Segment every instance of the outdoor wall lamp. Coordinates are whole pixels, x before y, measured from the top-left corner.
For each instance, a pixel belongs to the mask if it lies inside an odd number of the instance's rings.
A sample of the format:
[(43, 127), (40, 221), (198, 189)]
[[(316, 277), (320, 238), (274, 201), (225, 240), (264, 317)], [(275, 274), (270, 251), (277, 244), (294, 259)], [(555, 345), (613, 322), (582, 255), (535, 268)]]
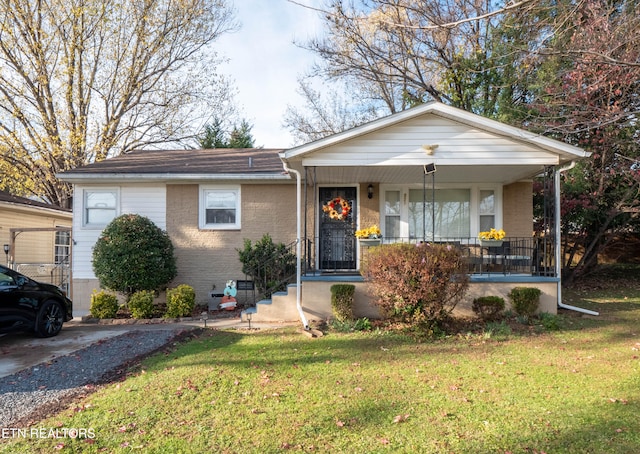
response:
[(372, 184), (369, 184), (367, 188), (367, 195), (369, 199), (372, 199), (373, 197), (374, 189)]
[(4, 252), (6, 256), (6, 261), (7, 265), (9, 263), (9, 259), (8, 257), (10, 249), (10, 245), (8, 244), (4, 244), (3, 247)]

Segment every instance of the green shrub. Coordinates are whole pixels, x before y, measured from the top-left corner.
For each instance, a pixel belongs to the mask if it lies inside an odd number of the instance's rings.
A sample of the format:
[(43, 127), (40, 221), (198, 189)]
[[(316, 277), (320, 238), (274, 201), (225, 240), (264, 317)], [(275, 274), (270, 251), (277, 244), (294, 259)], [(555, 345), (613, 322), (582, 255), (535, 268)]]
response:
[(368, 318), (364, 317), (363, 318), (359, 318), (354, 321), (353, 324), (353, 330), (356, 331), (368, 331), (372, 330), (373, 327), (370, 320)]
[(167, 309), (165, 315), (168, 318), (174, 318), (191, 316), (195, 306), (195, 292), (192, 286), (181, 284), (175, 288), (167, 290)]
[(259, 293), (267, 298), (271, 297), (272, 293), (285, 290), (287, 285), (295, 279), (296, 269), (296, 255), (282, 243), (275, 244), (269, 234), (265, 234), (262, 238), (254, 244), (248, 239), (244, 239), (244, 247), (242, 250), (238, 249), (239, 259), (242, 264), (242, 272), (252, 278)]
[(561, 326), (561, 319), (559, 316), (545, 312), (538, 314), (539, 321), (546, 331), (556, 331), (560, 330)]
[(90, 313), (92, 317), (102, 319), (111, 318), (115, 318), (119, 307), (118, 301), (116, 295), (102, 290), (98, 292), (94, 290), (91, 296)]
[(435, 330), (438, 324), (446, 320), (457, 304), (464, 297), (469, 281), (466, 264), (460, 249), (446, 245), (436, 245), (424, 243), (419, 245), (405, 244), (395, 244), (383, 245), (369, 250), (367, 258), (362, 265), (362, 274), (369, 283), (369, 287), (377, 299), (376, 303), (388, 317), (410, 323), (423, 330)]
[(492, 321), (486, 324), (484, 328), (484, 334), (485, 338), (505, 338), (512, 334), (512, 328), (503, 320), (501, 321)]
[(472, 307), (473, 312), (484, 321), (496, 320), (504, 309), (505, 307), (505, 303), (504, 299), (498, 296), (482, 296), (484, 297), (479, 297), (473, 300)]
[(511, 306), (517, 315), (528, 318), (535, 314), (539, 306), (541, 291), (540, 289), (532, 287), (514, 287), (508, 295), (511, 301)]
[(365, 317), (354, 320), (344, 321), (340, 321), (336, 319), (330, 321), (330, 326), (334, 331), (342, 332), (367, 331), (371, 331), (373, 327), (369, 319)]
[(103, 230), (94, 247), (93, 254), (93, 269), (100, 282), (101, 287), (130, 295), (139, 290), (156, 290), (167, 284), (175, 277), (177, 272), (173, 246), (167, 233), (163, 231), (147, 218), (136, 214), (126, 214), (116, 218)]
[(142, 290), (134, 293), (128, 301), (128, 306), (132, 317), (138, 319), (145, 319), (152, 318), (155, 311), (154, 300), (155, 292), (148, 290)]
[(355, 289), (355, 285), (351, 284), (335, 284), (330, 287), (331, 295), (331, 302), (333, 314), (336, 320), (343, 322), (352, 321), (354, 317), (353, 309)]

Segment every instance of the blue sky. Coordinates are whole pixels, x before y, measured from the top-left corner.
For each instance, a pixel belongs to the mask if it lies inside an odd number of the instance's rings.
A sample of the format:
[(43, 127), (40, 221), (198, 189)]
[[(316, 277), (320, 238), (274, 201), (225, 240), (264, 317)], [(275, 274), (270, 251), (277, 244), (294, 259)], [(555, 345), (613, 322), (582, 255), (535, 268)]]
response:
[[(288, 104), (299, 106), (304, 104), (302, 97), (297, 94), (297, 77), (309, 69), (315, 57), (310, 53), (296, 47), (292, 41), (305, 41), (310, 37), (320, 35), (321, 27), (317, 12), (284, 0), (234, 0), (237, 20), (241, 23), (240, 31), (225, 35), (216, 43), (216, 50), (231, 60), (220, 68), (221, 72), (232, 78), (238, 90), (236, 102), (242, 113), (242, 117), (248, 120), (253, 126), (252, 132), (256, 146), (263, 146), (267, 148), (286, 148), (292, 145), (290, 134), (282, 125), (284, 114)], [(318, 7), (322, 4), (320, 0), (299, 0), (298, 3)]]

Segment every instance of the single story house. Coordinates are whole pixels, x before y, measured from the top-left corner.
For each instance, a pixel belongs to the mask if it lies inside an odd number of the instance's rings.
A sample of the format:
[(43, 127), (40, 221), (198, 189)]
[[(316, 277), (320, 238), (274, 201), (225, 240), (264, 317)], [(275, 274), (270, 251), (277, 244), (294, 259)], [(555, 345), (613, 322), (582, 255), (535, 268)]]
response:
[(5, 264), (14, 269), (39, 281), (53, 283), (62, 287), (69, 292), (70, 276), (71, 236), (72, 216), (71, 210), (23, 197), (16, 196), (0, 190), (0, 242), (4, 254), (3, 259)]
[[(431, 102), (286, 151), (267, 149), (232, 149), (137, 151), (63, 173), (60, 178), (74, 185), (73, 224), (73, 295), (76, 308), (88, 310), (91, 292), (100, 287), (91, 265), (92, 248), (105, 225), (116, 216), (129, 212), (147, 216), (170, 235), (176, 251), (178, 274), (175, 283), (193, 285), (199, 302), (210, 302), (212, 292), (221, 292), (227, 279), (244, 280), (238, 254), (246, 238), (255, 242), (268, 232), (274, 241), (289, 245), (297, 258), (296, 274), (290, 286), (246, 311), (244, 317), (262, 321), (295, 320), (323, 319), (331, 315), (330, 286), (339, 281), (356, 284), (356, 316), (377, 316), (358, 268), (369, 246), (354, 237), (355, 230), (378, 224), (384, 242), (446, 242), (461, 248), (468, 257), (471, 285), (463, 309), (478, 295), (506, 295), (513, 286), (535, 286), (542, 289), (541, 310), (553, 313), (562, 304), (559, 271), (559, 173), (590, 154), (576, 147), (436, 102)], [(533, 235), (533, 178), (544, 174), (547, 197), (542, 235)], [(479, 241), (478, 233), (493, 228), (507, 232), (502, 244), (487, 245)]]

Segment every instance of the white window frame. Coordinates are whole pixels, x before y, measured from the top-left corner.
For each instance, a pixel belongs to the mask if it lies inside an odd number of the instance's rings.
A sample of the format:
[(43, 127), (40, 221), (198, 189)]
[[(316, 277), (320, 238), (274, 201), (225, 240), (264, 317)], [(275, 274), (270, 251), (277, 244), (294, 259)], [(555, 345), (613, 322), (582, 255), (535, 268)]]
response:
[[(476, 237), (479, 232), (479, 215), (480, 190), (490, 190), (494, 191), (495, 202), (494, 211), (496, 229), (502, 228), (502, 185), (470, 185), (466, 186), (454, 184), (440, 184), (436, 183), (435, 189), (470, 189), (470, 238)], [(386, 191), (400, 191), (401, 206), (400, 213), (400, 236), (405, 240), (409, 238), (408, 206), (409, 190), (422, 189), (422, 185), (404, 185), (390, 184), (390, 185), (380, 185), (380, 205), (379, 210), (381, 217), (380, 221), (383, 237), (387, 236), (384, 230), (385, 222), (384, 215)], [(426, 190), (428, 199), (431, 196), (431, 185), (427, 184)], [(445, 237), (436, 237), (437, 240)]]
[[(83, 189), (82, 208), (82, 223), (83, 227), (91, 229), (103, 229), (112, 220), (119, 216), (120, 212), (120, 192), (118, 188), (94, 188), (90, 189)], [(108, 207), (109, 210), (113, 210), (114, 215), (108, 222), (90, 223), (89, 221), (88, 210), (89, 210), (87, 201), (90, 194), (95, 194), (98, 193), (110, 193), (114, 195), (115, 203), (115, 207)], [(90, 208), (93, 210), (100, 209), (98, 208)]]
[[(237, 230), (241, 229), (241, 187), (238, 185), (201, 185), (199, 192), (199, 228), (203, 230)], [(232, 192), (236, 194), (235, 209), (236, 214), (234, 223), (219, 223), (215, 224), (206, 222), (206, 198), (208, 194), (214, 192)]]

